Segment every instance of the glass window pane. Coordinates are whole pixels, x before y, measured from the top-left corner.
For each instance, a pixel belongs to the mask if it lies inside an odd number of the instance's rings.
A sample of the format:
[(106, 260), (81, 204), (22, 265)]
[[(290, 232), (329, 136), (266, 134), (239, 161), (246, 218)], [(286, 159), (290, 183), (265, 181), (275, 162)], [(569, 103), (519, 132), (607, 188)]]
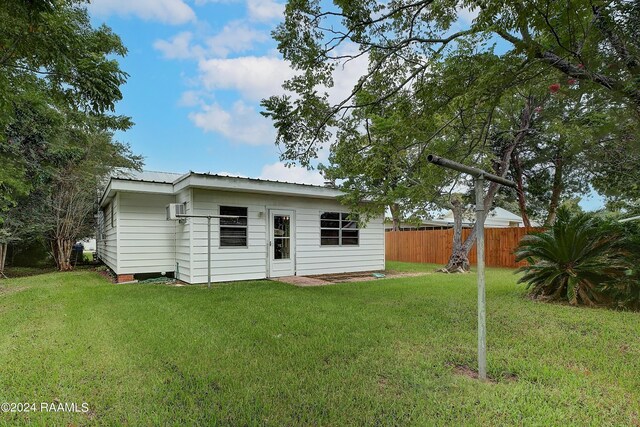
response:
[(343, 237), (342, 241), (342, 245), (358, 245), (358, 238), (347, 238)]
[(340, 214), (336, 212), (325, 212), (321, 214), (321, 219), (338, 220), (340, 219)]
[(358, 237), (358, 230), (343, 230), (342, 232), (342, 236), (345, 237)]
[(273, 218), (273, 227), (274, 237), (290, 237), (290, 217), (286, 215), (275, 215)]
[(221, 226), (220, 231), (221, 236), (235, 237), (242, 236), (246, 236), (247, 234), (247, 229), (244, 227), (222, 227)]
[(244, 207), (240, 207), (220, 206), (220, 215), (229, 215), (238, 216), (241, 218), (220, 218), (220, 225), (239, 225), (246, 226), (247, 222), (248, 208)]
[(341, 219), (344, 220), (355, 221), (356, 223), (359, 219), (359, 215), (358, 214), (346, 213), (341, 213)]
[(353, 229), (358, 229), (358, 223), (354, 221), (342, 221), (342, 228)]
[(321, 228), (336, 228), (336, 229), (340, 227), (340, 221), (336, 220), (321, 220)]
[(331, 237), (332, 238), (321, 238), (321, 245), (325, 246), (326, 245), (339, 245), (339, 238), (335, 238)]
[(321, 237), (338, 237), (339, 235), (339, 230), (327, 229), (322, 229), (321, 232)]
[(247, 241), (246, 237), (227, 237), (221, 236), (220, 241), (220, 245), (226, 247), (246, 247), (247, 245)]
[(278, 260), (281, 259), (290, 259), (290, 238), (274, 238), (274, 259)]
[(220, 227), (220, 246), (247, 246), (247, 227)]
[(220, 215), (226, 215), (243, 216), (247, 216), (248, 207), (244, 207), (222, 206), (220, 206)]

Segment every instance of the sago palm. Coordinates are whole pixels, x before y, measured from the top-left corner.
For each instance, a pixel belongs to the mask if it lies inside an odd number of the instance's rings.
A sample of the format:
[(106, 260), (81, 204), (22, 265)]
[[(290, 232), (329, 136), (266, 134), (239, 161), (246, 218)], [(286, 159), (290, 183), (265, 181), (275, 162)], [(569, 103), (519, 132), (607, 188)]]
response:
[(612, 303), (608, 290), (608, 285), (625, 274), (627, 267), (620, 234), (604, 226), (602, 222), (592, 215), (586, 214), (571, 215), (568, 211), (562, 210), (558, 214), (556, 222), (548, 231), (527, 236), (523, 239), (515, 253), (518, 261), (527, 260), (529, 265), (519, 269), (525, 273), (518, 281), (527, 283), (532, 296), (553, 300), (566, 299), (571, 305), (600, 305)]

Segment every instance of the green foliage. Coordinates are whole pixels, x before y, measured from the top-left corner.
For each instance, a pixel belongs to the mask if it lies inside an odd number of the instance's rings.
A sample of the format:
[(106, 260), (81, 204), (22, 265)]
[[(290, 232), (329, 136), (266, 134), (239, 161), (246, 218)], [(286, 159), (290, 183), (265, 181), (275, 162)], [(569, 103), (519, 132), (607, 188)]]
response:
[[(335, 176), (354, 177), (348, 156), (362, 157), (358, 151), (364, 146), (341, 134), (357, 129), (362, 136), (366, 119), (375, 127), (381, 119), (394, 120), (398, 134), (441, 150), (439, 154), (491, 168), (494, 157), (505, 145), (518, 131), (506, 114), (522, 111), (516, 96), (545, 95), (547, 99), (520, 153), (525, 171), (526, 186), (531, 188), (531, 213), (541, 219), (549, 205), (557, 206), (570, 193), (588, 193), (591, 184), (621, 205), (638, 198), (638, 130), (640, 106), (640, 53), (637, 18), (640, 14), (638, 2), (591, 2), (584, 0), (561, 2), (538, 0), (523, 2), (452, 0), (429, 2), (406, 0), (385, 3), (359, 0), (328, 3), (317, 0), (289, 0), (284, 21), (274, 33), (280, 51), (299, 73), (284, 85), (292, 94), (264, 99), (265, 115), (274, 121), (283, 160), (309, 165), (321, 148), (332, 142), (332, 130), (338, 129), (337, 145), (346, 144), (349, 148), (334, 148)], [(367, 58), (370, 65), (347, 98), (332, 101), (327, 92), (342, 65), (360, 58)], [(389, 104), (400, 103), (408, 96), (412, 105), (411, 124), (389, 114)], [(381, 162), (366, 158), (357, 174), (370, 171), (371, 163), (391, 163), (404, 157), (408, 150), (400, 150), (391, 162), (387, 152), (381, 152)], [(479, 15), (470, 25), (457, 21), (460, 8), (474, 9)], [(344, 187), (355, 194), (370, 183), (357, 177), (362, 183)], [(370, 135), (381, 141), (389, 140), (374, 132)], [(504, 41), (497, 55), (496, 38)], [(490, 129), (491, 120), (497, 121), (496, 129)], [(495, 138), (500, 132), (507, 138)], [(550, 174), (556, 168), (562, 173)]]
[(115, 57), (126, 55), (126, 50), (118, 36), (105, 26), (93, 29), (86, 7), (87, 2), (82, 0), (18, 0), (0, 2), (0, 113), (0, 227), (7, 221), (6, 210), (16, 206), (20, 199), (38, 188), (57, 168), (66, 166), (66, 155), (97, 133), (124, 130), (132, 126), (129, 118), (111, 114), (117, 102), (123, 97), (119, 87), (126, 81), (127, 74), (121, 70)]
[(517, 261), (527, 260), (529, 265), (519, 269), (525, 273), (518, 281), (526, 283), (532, 296), (552, 300), (565, 300), (573, 305), (598, 305), (619, 306), (621, 302), (619, 293), (613, 291), (618, 283), (624, 279), (630, 267), (630, 260), (625, 238), (621, 231), (593, 214), (572, 214), (566, 209), (562, 208), (558, 213), (557, 220), (549, 230), (525, 237), (515, 252)]

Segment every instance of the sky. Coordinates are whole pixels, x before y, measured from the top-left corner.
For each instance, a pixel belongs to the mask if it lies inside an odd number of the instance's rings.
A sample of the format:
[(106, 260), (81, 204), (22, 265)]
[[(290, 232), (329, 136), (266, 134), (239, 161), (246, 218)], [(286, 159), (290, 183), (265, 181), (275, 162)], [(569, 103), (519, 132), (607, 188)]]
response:
[[(116, 113), (131, 116), (135, 124), (129, 131), (116, 134), (117, 139), (130, 144), (134, 152), (145, 156), (144, 170), (178, 172), (197, 171), (321, 185), (324, 179), (317, 171), (296, 167), (289, 168), (279, 161), (279, 151), (275, 143), (275, 131), (270, 120), (260, 115), (260, 99), (284, 93), (281, 84), (293, 75), (293, 70), (277, 51), (277, 46), (270, 33), (283, 19), (285, 0), (93, 0), (88, 8), (94, 25), (106, 24), (118, 34), (129, 51), (127, 56), (119, 59), (122, 69), (129, 74), (128, 82), (122, 87), (123, 99), (116, 107)], [(346, 96), (368, 65), (364, 57), (335, 72), (336, 87), (329, 89), (330, 99), (335, 102)], [(596, 209), (602, 205), (602, 199), (593, 194), (581, 202), (584, 209)], [(472, 11), (460, 11), (460, 20), (469, 22), (475, 17)], [(326, 160), (327, 151), (321, 151), (319, 161)], [(343, 49), (356, 49), (347, 45)]]
[[(123, 89), (123, 100), (117, 105), (116, 113), (132, 116), (135, 126), (126, 132), (117, 134), (117, 140), (129, 143), (135, 152), (145, 156), (145, 170), (184, 172), (191, 170), (314, 184), (323, 184), (323, 177), (317, 172), (298, 167), (288, 168), (279, 161), (279, 151), (275, 144), (275, 131), (270, 120), (260, 115), (260, 99), (284, 93), (280, 85), (294, 73), (279, 54), (270, 33), (283, 18), (284, 4), (273, 0), (93, 0), (89, 8), (94, 25), (106, 24), (118, 34), (129, 51), (128, 55), (120, 60), (121, 68), (130, 75)], [(340, 71), (339, 83), (330, 92), (334, 100), (349, 92), (358, 78), (366, 69), (366, 61), (359, 61)]]

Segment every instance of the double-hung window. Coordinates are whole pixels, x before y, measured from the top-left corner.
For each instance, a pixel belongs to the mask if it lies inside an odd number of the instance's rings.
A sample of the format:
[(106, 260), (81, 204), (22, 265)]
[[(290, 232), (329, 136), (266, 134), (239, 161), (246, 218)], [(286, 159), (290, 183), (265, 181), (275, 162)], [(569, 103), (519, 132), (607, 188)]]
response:
[(226, 215), (235, 216), (239, 218), (220, 218), (220, 247), (247, 247), (248, 212), (248, 208), (246, 207), (220, 206), (220, 215)]
[(321, 235), (320, 244), (323, 246), (350, 246), (359, 244), (359, 238), (358, 215), (354, 214), (337, 212), (323, 212), (320, 216), (320, 227)]

